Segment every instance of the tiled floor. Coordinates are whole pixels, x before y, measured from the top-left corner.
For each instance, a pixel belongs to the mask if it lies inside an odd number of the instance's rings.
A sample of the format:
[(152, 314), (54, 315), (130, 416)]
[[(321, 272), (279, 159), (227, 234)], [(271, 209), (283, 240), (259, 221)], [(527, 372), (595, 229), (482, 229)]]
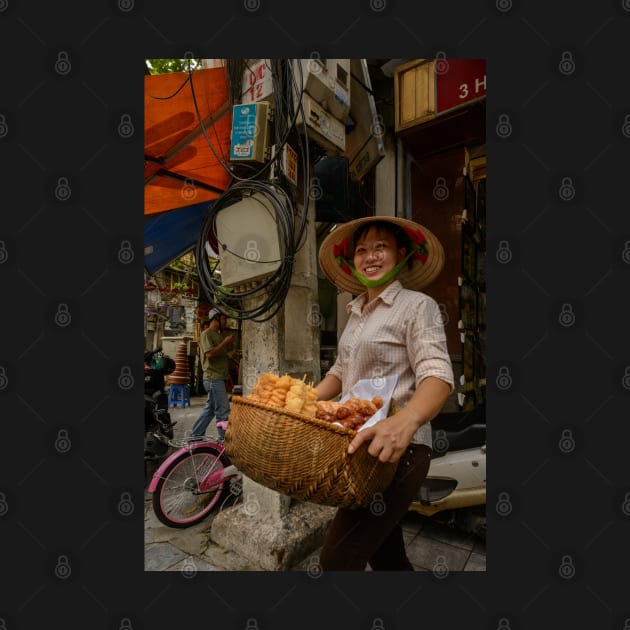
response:
[(462, 532), (446, 525), (431, 521), (411, 511), (406, 517), (403, 527), (409, 560), (417, 570), (438, 571), (446, 568), (450, 571), (486, 571), (486, 549), (485, 542), (475, 535)]
[[(403, 524), (403, 531), (408, 557), (414, 567), (418, 571), (454, 572), (461, 571), (486, 571), (485, 541), (476, 536), (458, 531), (446, 525), (431, 521), (415, 513), (409, 512)], [(309, 563), (313, 560), (309, 558), (299, 565), (295, 570), (308, 570)]]

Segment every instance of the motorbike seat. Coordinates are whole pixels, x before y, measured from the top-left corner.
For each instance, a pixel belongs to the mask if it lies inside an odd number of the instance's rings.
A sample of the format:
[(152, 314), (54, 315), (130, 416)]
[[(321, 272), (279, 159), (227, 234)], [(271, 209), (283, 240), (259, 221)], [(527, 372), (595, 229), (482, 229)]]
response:
[(434, 431), (438, 430), (442, 430), (450, 432), (455, 432), (463, 430), (468, 426), (482, 424), (486, 424), (485, 415), (485, 406), (479, 406), (469, 411), (439, 413), (431, 422), (431, 426)]
[(433, 441), (436, 447), (446, 439), (448, 448), (444, 450), (435, 447), (433, 457), (439, 457), (449, 451), (460, 450), (484, 446), (486, 439), (485, 406), (481, 405), (469, 411), (442, 413), (437, 415), (431, 422)]
[[(434, 449), (433, 458), (443, 455), (447, 452), (461, 450), (483, 446), (486, 442), (486, 424), (475, 424), (458, 431), (453, 431), (437, 430), (433, 431), (433, 441), (436, 448)], [(441, 450), (436, 447), (440, 444), (440, 440), (446, 440), (447, 450)]]

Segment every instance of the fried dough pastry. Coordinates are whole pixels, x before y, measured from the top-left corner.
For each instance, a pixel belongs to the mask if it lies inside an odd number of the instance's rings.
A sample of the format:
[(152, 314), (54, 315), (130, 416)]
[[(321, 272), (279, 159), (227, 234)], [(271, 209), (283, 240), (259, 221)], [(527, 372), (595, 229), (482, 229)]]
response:
[(257, 380), (248, 398), (267, 405), (285, 409), (289, 411), (315, 417), (316, 410), (315, 403), (317, 399), (317, 392), (313, 386), (305, 382), (305, 376), (301, 379), (294, 378), (286, 374), (280, 377), (269, 372), (264, 372)]
[(316, 413), (315, 417), (321, 420), (329, 422), (337, 422), (346, 427), (355, 430), (359, 428), (382, 407), (383, 403), (381, 396), (376, 396), (371, 401), (352, 397), (343, 402), (321, 401), (316, 401)]
[(356, 430), (360, 427), (384, 405), (381, 396), (375, 396), (371, 401), (352, 397), (343, 402), (323, 401), (317, 401), (317, 392), (313, 386), (305, 382), (305, 376), (301, 379), (294, 378), (286, 374), (281, 377), (269, 372), (264, 372), (257, 380), (248, 398), (261, 403), (329, 422), (337, 422), (348, 428)]

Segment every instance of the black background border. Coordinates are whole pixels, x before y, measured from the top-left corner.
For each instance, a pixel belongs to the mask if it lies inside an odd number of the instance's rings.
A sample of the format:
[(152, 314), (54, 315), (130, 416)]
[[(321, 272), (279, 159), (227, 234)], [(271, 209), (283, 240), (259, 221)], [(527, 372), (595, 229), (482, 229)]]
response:
[[(399, 0), (322, 1), (308, 6), (285, 0), (251, 0), (211, 3), (135, 1), (36, 3), (0, 0), (0, 42), (3, 88), (0, 94), (0, 155), (3, 201), (0, 217), (0, 277), (2, 290), (0, 372), (0, 553), (4, 586), (0, 591), (0, 620), (7, 629), (37, 627), (162, 628), (196, 624), (230, 628), (401, 628), (431, 624), (451, 628), (628, 628), (630, 616), (626, 579), (629, 556), (630, 488), (627, 461), (630, 346), (627, 289), (630, 273), (630, 215), (625, 197), (630, 136), (630, 88), (624, 68), (630, 52), (630, 2), (546, 3), (506, 0), (423, 4)], [(189, 51), (196, 57), (381, 57), (485, 57), (488, 64), (488, 140), (487, 241), (489, 425), (488, 547), (486, 573), (451, 573), (443, 580), (431, 574), (356, 574), (311, 576), (299, 573), (150, 574), (143, 571), (142, 467), (136, 430), (141, 402), (142, 302), (142, 78), (144, 57), (183, 57)], [(122, 369), (129, 367), (137, 382), (128, 392), (117, 386)], [(116, 131), (123, 114), (136, 132), (124, 139)], [(117, 506), (127, 492), (135, 508), (123, 516)], [(134, 260), (117, 255), (128, 240)], [(70, 450), (55, 448), (60, 437), (70, 440)]]

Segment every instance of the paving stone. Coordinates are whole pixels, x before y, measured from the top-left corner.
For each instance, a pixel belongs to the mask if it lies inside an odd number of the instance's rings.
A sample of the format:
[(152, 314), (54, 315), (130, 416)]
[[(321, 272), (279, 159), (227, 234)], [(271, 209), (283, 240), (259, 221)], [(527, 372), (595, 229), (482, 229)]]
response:
[(486, 571), (486, 556), (478, 553), (473, 552), (467, 562), (464, 571)]
[(418, 534), (416, 531), (408, 530), (407, 530), (403, 528), (403, 539), (406, 547), (407, 547), (412, 544), (412, 541), (416, 538)]
[(409, 512), (403, 519), (401, 526), (404, 531), (412, 531), (416, 533), (422, 531), (426, 519), (421, 515), (415, 512)]
[(486, 541), (480, 537), (476, 537), (475, 542), (473, 548), (473, 552), (476, 553), (481, 554), (485, 556), (486, 554)]
[(209, 543), (209, 532), (207, 528), (198, 526), (195, 528), (171, 531), (170, 535), (167, 540), (171, 544), (187, 554), (201, 556), (207, 548)]
[(187, 554), (167, 543), (155, 543), (150, 545), (145, 546), (145, 571), (162, 571), (169, 570), (174, 565), (185, 558)]
[(152, 508), (152, 506), (145, 515), (145, 528), (158, 528), (163, 527), (163, 525), (156, 516)]
[(445, 564), (449, 571), (462, 571), (470, 554), (467, 550), (445, 543), (430, 538), (418, 537), (413, 546), (407, 548), (407, 554), (409, 559), (413, 566), (419, 570), (433, 570), (437, 564)]
[(147, 545), (156, 542), (155, 537), (155, 529), (152, 527), (145, 527), (144, 532), (144, 541), (145, 545)]
[(427, 520), (422, 530), (422, 535), (434, 540), (467, 550), (471, 552), (477, 538), (472, 534), (463, 532), (447, 525)]
[(211, 564), (198, 556), (190, 556), (173, 566), (171, 570), (176, 571), (184, 571), (185, 574), (190, 572), (191, 570), (195, 572), (219, 571), (224, 570)]

